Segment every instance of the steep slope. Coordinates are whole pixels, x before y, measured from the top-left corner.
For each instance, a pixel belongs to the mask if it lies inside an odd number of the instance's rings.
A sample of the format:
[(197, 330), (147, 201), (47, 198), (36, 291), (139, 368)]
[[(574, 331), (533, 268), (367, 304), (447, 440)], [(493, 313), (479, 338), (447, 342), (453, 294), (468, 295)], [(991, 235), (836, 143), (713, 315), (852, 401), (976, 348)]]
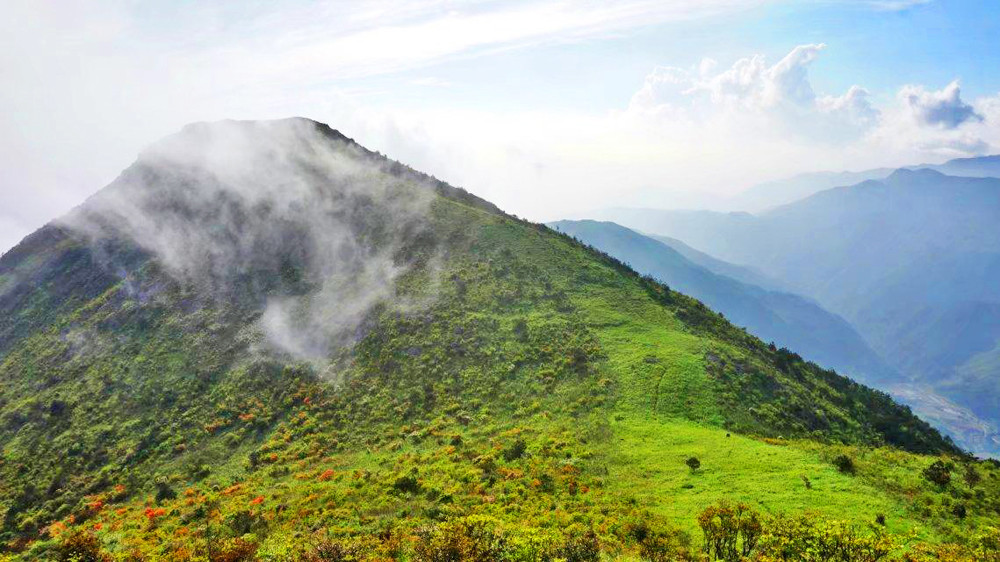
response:
[[(963, 178), (947, 176), (931, 170), (898, 170), (883, 181), (872, 181), (822, 192), (803, 200), (759, 215), (641, 211), (619, 214), (626, 225), (676, 237), (719, 258), (753, 266), (787, 283), (790, 289), (818, 300), (825, 307), (849, 320), (890, 364), (911, 378), (905, 382), (931, 387), (994, 426), (1000, 421), (1000, 371), (985, 376), (983, 369), (992, 362), (975, 359), (995, 348), (1000, 337), (1000, 317), (995, 313), (1000, 299), (1000, 232), (994, 227), (1000, 217), (1000, 180), (992, 178)], [(994, 435), (982, 433), (979, 427), (951, 427), (966, 445), (984, 452), (1000, 452)], [(962, 378), (970, 361), (977, 364), (975, 384)]]
[(772, 341), (783, 347), (798, 350), (806, 358), (862, 381), (889, 380), (900, 377), (877, 356), (847, 322), (805, 299), (793, 294), (766, 290), (719, 275), (692, 263), (671, 248), (659, 242), (613, 223), (590, 221), (558, 221), (549, 225), (623, 261), (641, 273), (652, 276), (676, 290), (699, 299), (711, 308), (722, 313), (732, 322), (766, 341)]
[[(0, 358), (0, 498), (4, 549), (25, 560), (113, 557), (122, 560), (337, 560), (348, 549), (384, 559), (429, 559), (451, 548), (483, 548), (501, 530), (508, 559), (545, 560), (601, 550), (608, 555), (689, 559), (697, 512), (725, 497), (749, 503), (766, 515), (802, 511), (862, 524), (882, 514), (887, 529), (850, 539), (865, 544), (911, 533), (923, 541), (977, 542), (1000, 497), (994, 478), (981, 484), (930, 485), (919, 474), (940, 456), (987, 475), (996, 468), (964, 458), (946, 439), (889, 398), (751, 337), (699, 303), (547, 228), (510, 218), (491, 205), (363, 149), (323, 124), (298, 120), (197, 124), (153, 146), (114, 182), (68, 217), (46, 227), (0, 258), (4, 319)], [(855, 459), (853, 475), (830, 464), (840, 454)], [(785, 519), (766, 519), (768, 536), (777, 542)], [(961, 521), (941, 501), (962, 496)], [(695, 454), (704, 461), (697, 471), (684, 463)]]

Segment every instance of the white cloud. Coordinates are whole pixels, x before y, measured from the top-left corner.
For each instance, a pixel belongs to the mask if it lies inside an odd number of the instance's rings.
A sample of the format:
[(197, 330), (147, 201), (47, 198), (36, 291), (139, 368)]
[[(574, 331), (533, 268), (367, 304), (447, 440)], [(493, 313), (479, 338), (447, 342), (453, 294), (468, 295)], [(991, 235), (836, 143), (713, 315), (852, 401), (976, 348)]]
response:
[(754, 134), (802, 137), (831, 141), (860, 136), (876, 122), (880, 113), (870, 103), (868, 90), (854, 85), (843, 94), (817, 96), (809, 79), (808, 68), (827, 46), (821, 43), (797, 46), (775, 64), (770, 65), (762, 54), (736, 60), (730, 68), (716, 73), (717, 62), (708, 58), (691, 71), (674, 67), (658, 67), (646, 77), (644, 85), (631, 99), (629, 112), (701, 122), (726, 120), (735, 129), (755, 129)]
[(846, 93), (841, 96), (823, 96), (817, 100), (817, 106), (823, 112), (833, 115), (840, 115), (853, 124), (864, 127), (874, 124), (877, 120), (880, 114), (870, 103), (870, 92), (864, 88), (855, 85), (850, 87)]
[(899, 100), (903, 103), (916, 123), (944, 129), (954, 129), (967, 122), (983, 122), (983, 117), (977, 113), (973, 107), (962, 100), (959, 82), (955, 80), (939, 91), (928, 91), (922, 86), (911, 85), (903, 86), (898, 95)]
[(877, 124), (866, 137), (862, 148), (896, 158), (898, 163), (962, 157), (989, 153), (1000, 147), (1000, 94), (986, 96), (967, 102), (962, 99), (958, 81), (953, 81), (938, 91), (919, 85), (906, 85), (900, 88), (891, 103), (885, 107)]

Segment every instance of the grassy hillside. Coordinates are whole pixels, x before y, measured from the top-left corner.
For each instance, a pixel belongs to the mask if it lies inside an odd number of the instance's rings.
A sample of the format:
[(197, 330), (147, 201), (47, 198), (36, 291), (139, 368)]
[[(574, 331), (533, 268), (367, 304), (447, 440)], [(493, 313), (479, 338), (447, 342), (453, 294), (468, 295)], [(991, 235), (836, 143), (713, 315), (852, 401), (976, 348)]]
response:
[(791, 293), (769, 290), (712, 271), (689, 260), (678, 251), (651, 237), (647, 237), (614, 223), (594, 221), (558, 221), (549, 225), (627, 263), (641, 273), (649, 275), (688, 295), (696, 297), (714, 310), (724, 314), (732, 323), (743, 327), (760, 338), (797, 351), (812, 360), (863, 382), (898, 379), (900, 375), (885, 364), (868, 346), (858, 333), (843, 319), (828, 312), (812, 301)]
[[(701, 537), (726, 535), (733, 508), (720, 502), (742, 502), (739, 532), (759, 537), (751, 555), (779, 560), (789, 549), (836, 542), (858, 561), (867, 548), (899, 557), (950, 548), (958, 559), (983, 559), (1000, 505), (998, 467), (965, 458), (934, 430), (885, 396), (754, 339), (701, 305), (556, 232), (505, 216), (489, 206), (386, 162), (368, 172), (407, 190), (432, 190), (416, 243), (397, 249), (401, 272), (387, 295), (376, 300), (322, 358), (269, 345), (268, 298), (301, 296), (300, 319), (317, 310), (344, 321), (319, 303), (310, 254), (291, 251), (303, 241), (276, 250), (279, 262), (262, 261), (219, 294), (196, 278), (179, 277), (155, 251), (119, 237), (98, 245), (71, 228), (49, 226), (0, 260), (6, 317), (0, 357), (0, 505), (5, 556), (15, 560), (469, 560), (725, 559)], [(355, 235), (377, 246), (391, 239), (376, 205), (368, 205)], [(939, 460), (950, 465), (951, 481), (934, 485), (921, 472)], [(368, 163), (381, 161), (325, 134), (336, 151)], [(169, 185), (158, 176), (152, 180), (160, 210)], [(360, 298), (352, 285), (339, 301), (345, 307)]]

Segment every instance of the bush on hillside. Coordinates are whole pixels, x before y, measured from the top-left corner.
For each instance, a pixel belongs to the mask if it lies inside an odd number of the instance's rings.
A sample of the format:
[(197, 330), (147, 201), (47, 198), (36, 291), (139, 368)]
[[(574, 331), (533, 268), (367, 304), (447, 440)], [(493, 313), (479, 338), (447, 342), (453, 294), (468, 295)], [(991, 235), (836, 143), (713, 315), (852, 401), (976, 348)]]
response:
[(973, 465), (969, 464), (966, 467), (963, 477), (966, 483), (970, 487), (976, 487), (980, 482), (982, 478), (979, 473)]
[(567, 562), (599, 562), (601, 558), (601, 551), (600, 542), (595, 532), (591, 529), (581, 530), (572, 530), (567, 536), (563, 545), (557, 550), (556, 557)]
[(373, 559), (383, 549), (381, 544), (375, 537), (361, 537), (352, 539), (344, 538), (323, 540), (314, 546), (311, 551), (303, 557), (303, 562), (362, 562)]
[(523, 439), (519, 438), (503, 451), (503, 456), (506, 461), (510, 462), (518, 459), (522, 457), (526, 451), (527, 445)]
[(703, 533), (705, 552), (715, 560), (722, 560), (728, 562), (737, 562), (751, 555), (760, 539), (763, 528), (760, 517), (757, 512), (742, 502), (735, 504), (723, 503), (717, 506), (709, 506), (698, 517), (698, 523)]
[(808, 516), (786, 517), (779, 516), (768, 521), (765, 529), (755, 550), (753, 559), (761, 562), (796, 561), (816, 561), (877, 562), (886, 559), (897, 548), (896, 544), (881, 527), (873, 526), (865, 532), (854, 526), (836, 521), (828, 521)]
[(111, 562), (111, 557), (102, 551), (100, 545), (99, 540), (92, 534), (80, 531), (71, 535), (60, 544), (56, 549), (55, 555), (58, 562)]
[(951, 482), (951, 472), (954, 466), (950, 463), (947, 463), (941, 460), (937, 460), (929, 466), (923, 470), (923, 475), (927, 480), (940, 487), (945, 487)]
[(846, 455), (842, 454), (834, 458), (833, 461), (834, 466), (842, 473), (847, 474), (855, 474), (855, 468), (852, 458)]

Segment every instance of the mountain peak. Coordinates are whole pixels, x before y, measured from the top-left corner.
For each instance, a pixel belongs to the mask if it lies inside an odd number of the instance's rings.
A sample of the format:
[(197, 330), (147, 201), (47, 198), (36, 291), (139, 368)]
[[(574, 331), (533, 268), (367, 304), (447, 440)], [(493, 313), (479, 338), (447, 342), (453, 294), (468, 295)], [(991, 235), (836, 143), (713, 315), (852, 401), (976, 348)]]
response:
[(249, 155), (260, 158), (262, 152), (272, 155), (291, 149), (301, 150), (308, 144), (318, 145), (317, 141), (325, 140), (357, 145), (353, 140), (326, 124), (303, 117), (292, 117), (272, 120), (229, 120), (194, 122), (186, 125), (176, 132), (153, 143), (139, 154), (139, 162), (152, 162), (189, 163), (199, 162), (215, 168), (221, 164), (218, 159), (230, 163), (238, 157), (245, 159)]
[(902, 182), (924, 181), (935, 180), (945, 176), (946, 175), (938, 171), (926, 168), (919, 168), (915, 169), (905, 168), (900, 168), (891, 173), (884, 181), (888, 184), (896, 184)]

